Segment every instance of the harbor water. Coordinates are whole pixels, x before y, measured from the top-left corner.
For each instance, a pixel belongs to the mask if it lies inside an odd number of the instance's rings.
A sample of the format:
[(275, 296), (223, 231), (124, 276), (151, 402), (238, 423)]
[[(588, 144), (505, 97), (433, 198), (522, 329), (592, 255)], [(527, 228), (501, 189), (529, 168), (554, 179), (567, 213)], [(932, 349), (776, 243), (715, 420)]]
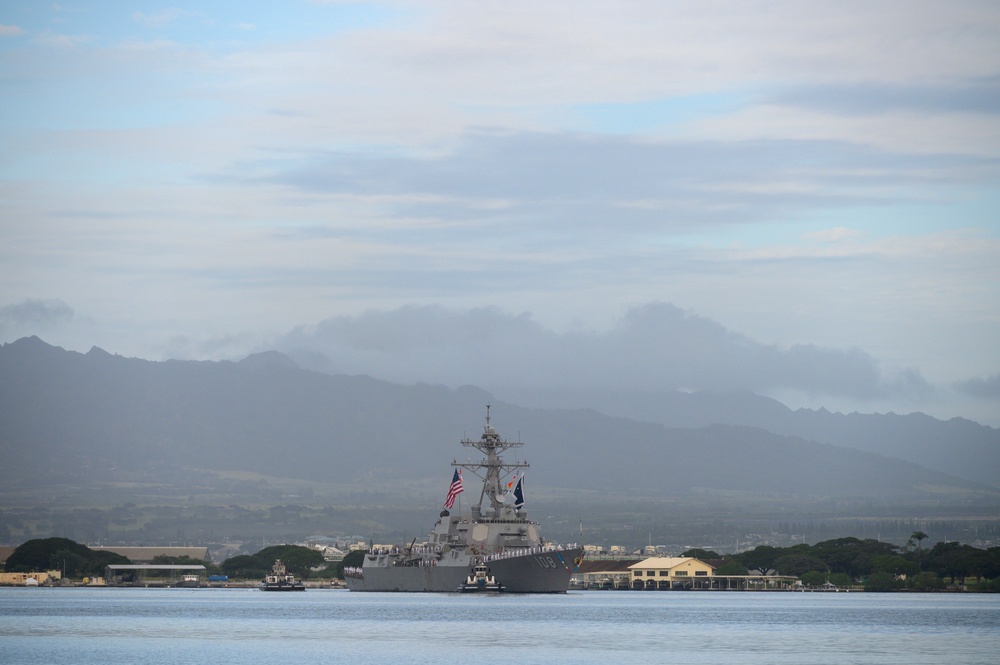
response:
[(431, 664), (536, 663), (821, 664), (866, 663), (996, 665), (1000, 651), (1000, 595), (934, 594), (574, 591), (564, 595), (488, 595), (363, 593), (313, 589), (297, 594), (267, 593), (248, 589), (4, 588), (0, 590), (0, 663), (60, 665), (174, 664), (381, 663)]

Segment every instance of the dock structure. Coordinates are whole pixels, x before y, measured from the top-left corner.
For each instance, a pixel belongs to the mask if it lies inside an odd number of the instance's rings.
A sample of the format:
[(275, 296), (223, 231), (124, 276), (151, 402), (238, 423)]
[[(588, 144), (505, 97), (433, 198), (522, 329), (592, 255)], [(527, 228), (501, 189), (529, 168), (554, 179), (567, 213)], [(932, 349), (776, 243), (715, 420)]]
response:
[(768, 575), (713, 575), (705, 578), (688, 581), (680, 581), (661, 582), (657, 581), (636, 582), (633, 588), (640, 590), (666, 590), (675, 589), (698, 590), (735, 591), (790, 591), (795, 590), (798, 578), (794, 576)]
[(609, 559), (585, 560), (574, 575), (573, 587), (577, 589), (674, 590), (769, 591), (783, 591), (795, 589), (798, 578), (793, 576), (754, 574), (740, 575), (717, 575), (713, 566), (698, 559), (690, 557), (651, 557), (642, 560), (632, 559)]
[(628, 567), (638, 561), (638, 559), (604, 558), (605, 557), (595, 558), (585, 557), (572, 578), (572, 588), (614, 590), (631, 588), (631, 575)]
[[(198, 585), (205, 580), (207, 570), (204, 565), (192, 565), (142, 564), (112, 564), (105, 567), (105, 579), (108, 586), (173, 586), (186, 577), (196, 577)], [(164, 572), (168, 573), (167, 577), (150, 580), (146, 574), (153, 571)]]

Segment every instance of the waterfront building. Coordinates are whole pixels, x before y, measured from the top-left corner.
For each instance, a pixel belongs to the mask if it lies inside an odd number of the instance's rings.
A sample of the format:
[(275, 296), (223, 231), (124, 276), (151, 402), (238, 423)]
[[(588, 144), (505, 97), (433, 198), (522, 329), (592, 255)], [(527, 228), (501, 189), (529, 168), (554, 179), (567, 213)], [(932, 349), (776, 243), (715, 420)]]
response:
[(36, 586), (57, 583), (61, 578), (61, 573), (57, 569), (44, 572), (0, 572), (0, 586)]
[(650, 557), (629, 566), (632, 588), (657, 589), (668, 589), (683, 588), (688, 589), (711, 588), (715, 569), (707, 563), (693, 557)]

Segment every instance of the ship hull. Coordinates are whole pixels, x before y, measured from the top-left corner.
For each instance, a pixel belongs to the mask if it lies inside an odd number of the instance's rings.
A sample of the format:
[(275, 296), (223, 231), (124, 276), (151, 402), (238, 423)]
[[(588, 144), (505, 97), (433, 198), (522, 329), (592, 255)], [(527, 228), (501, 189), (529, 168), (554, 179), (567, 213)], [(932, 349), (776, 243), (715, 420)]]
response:
[(296, 584), (261, 584), (259, 588), (263, 591), (276, 592), (305, 591), (305, 586), (298, 583)]
[[(583, 555), (581, 549), (556, 550), (497, 559), (487, 562), (491, 573), (503, 588), (505, 593), (564, 593), (568, 590), (570, 578)], [(435, 566), (364, 566), (362, 577), (346, 577), (347, 587), (353, 591), (397, 592), (456, 592), (464, 584), (469, 573), (469, 567), (460, 565), (449, 566), (439, 565)]]

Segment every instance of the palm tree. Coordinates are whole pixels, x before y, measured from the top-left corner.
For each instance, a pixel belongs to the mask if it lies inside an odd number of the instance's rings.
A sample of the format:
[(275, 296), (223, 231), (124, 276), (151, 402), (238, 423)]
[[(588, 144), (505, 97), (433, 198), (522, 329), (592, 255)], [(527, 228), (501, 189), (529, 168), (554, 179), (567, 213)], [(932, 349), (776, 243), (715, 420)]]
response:
[(925, 532), (919, 530), (912, 533), (910, 537), (909, 542), (911, 545), (915, 540), (919, 549), (921, 549), (921, 541), (929, 537)]

